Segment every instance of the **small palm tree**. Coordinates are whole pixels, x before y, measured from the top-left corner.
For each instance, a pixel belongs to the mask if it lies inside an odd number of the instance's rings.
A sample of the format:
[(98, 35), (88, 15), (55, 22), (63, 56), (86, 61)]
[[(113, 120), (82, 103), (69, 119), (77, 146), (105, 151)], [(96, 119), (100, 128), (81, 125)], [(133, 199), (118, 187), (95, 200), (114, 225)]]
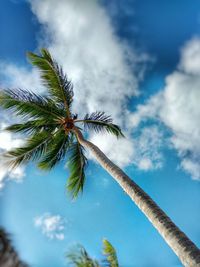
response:
[(46, 49), (42, 49), (40, 55), (28, 53), (28, 57), (33, 65), (35, 65), (40, 71), (42, 81), (48, 90), (48, 95), (42, 96), (36, 94), (32, 92), (19, 89), (15, 90), (8, 89), (0, 92), (0, 105), (5, 109), (11, 110), (17, 115), (21, 115), (22, 123), (9, 126), (6, 130), (12, 132), (19, 132), (27, 134), (28, 138), (23, 146), (10, 151), (5, 155), (11, 167), (13, 168), (31, 161), (38, 161), (38, 167), (44, 170), (50, 170), (68, 155), (68, 164), (70, 172), (70, 176), (67, 182), (67, 188), (75, 198), (83, 189), (85, 181), (85, 168), (87, 164), (87, 160), (84, 152), (84, 148), (89, 149), (102, 167), (108, 171), (146, 216), (177, 255), (181, 261), (186, 266), (200, 266), (200, 251), (176, 225), (171, 220), (147, 194), (116, 165), (108, 159), (104, 153), (96, 146), (84, 138), (80, 126), (84, 126), (84, 130), (92, 130), (96, 132), (107, 132), (114, 135), (118, 138), (123, 136), (121, 129), (117, 125), (113, 124), (111, 117), (100, 111), (90, 114), (86, 114), (84, 118), (79, 119), (77, 114), (72, 114), (73, 91), (73, 87), (71, 83), (63, 72), (62, 68), (54, 61), (50, 54)]
[(105, 256), (105, 257), (101, 262), (101, 263), (96, 260), (91, 258), (83, 246), (78, 246), (74, 252), (74, 250), (67, 254), (66, 256), (71, 266), (76, 267), (119, 267), (116, 251), (112, 245), (108, 240), (104, 239), (103, 242), (103, 253)]
[(1, 229), (0, 227), (0, 266), (3, 267), (28, 267), (28, 265), (21, 261), (16, 251), (12, 245), (9, 236), (2, 227)]

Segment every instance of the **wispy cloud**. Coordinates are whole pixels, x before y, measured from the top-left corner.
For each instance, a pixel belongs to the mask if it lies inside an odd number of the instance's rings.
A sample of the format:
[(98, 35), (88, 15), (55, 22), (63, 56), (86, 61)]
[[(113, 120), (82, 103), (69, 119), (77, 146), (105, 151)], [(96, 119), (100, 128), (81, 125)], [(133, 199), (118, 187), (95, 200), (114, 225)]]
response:
[(31, 91), (43, 92), (44, 88), (41, 83), (40, 80), (39, 76), (39, 72), (35, 69), (30, 70), (25, 67), (15, 65), (11, 63), (1, 62), (0, 63), (0, 75), (1, 79), (0, 83), (0, 87), (5, 88), (5, 87), (12, 88), (20, 88), (27, 89)]
[(41, 230), (42, 234), (46, 236), (47, 238), (51, 239), (64, 240), (65, 236), (64, 234), (65, 224), (63, 218), (59, 215), (53, 215), (49, 213), (45, 213), (42, 215), (34, 218), (34, 225)]
[(177, 151), (181, 160), (180, 166), (186, 171), (195, 179), (200, 179), (200, 107), (199, 103), (200, 95), (200, 39), (194, 38), (186, 44), (182, 50), (180, 62), (177, 68), (173, 73), (166, 77), (166, 84), (164, 89), (157, 94), (150, 98), (146, 104), (138, 106), (137, 112), (130, 116), (130, 122), (135, 128), (143, 120), (150, 118), (157, 119), (161, 121), (168, 127), (171, 132), (171, 144)]
[(164, 159), (163, 155), (162, 150), (164, 146), (163, 135), (162, 131), (160, 130), (155, 126), (150, 126), (152, 127), (148, 127), (140, 129), (141, 133), (134, 139), (134, 148), (133, 162), (140, 170), (144, 170), (145, 171), (158, 169), (162, 167), (163, 165)]

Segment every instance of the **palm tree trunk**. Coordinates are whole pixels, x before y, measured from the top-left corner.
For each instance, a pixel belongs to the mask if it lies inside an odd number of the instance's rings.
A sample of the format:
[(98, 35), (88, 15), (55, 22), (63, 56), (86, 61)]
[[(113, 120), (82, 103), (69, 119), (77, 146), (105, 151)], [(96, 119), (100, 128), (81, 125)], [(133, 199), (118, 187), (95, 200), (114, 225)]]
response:
[(187, 267), (200, 267), (200, 251), (192, 241), (182, 232), (160, 208), (137, 184), (133, 181), (117, 166), (110, 160), (106, 156), (99, 148), (92, 143), (84, 139), (82, 133), (76, 128), (73, 129), (81, 145), (89, 149), (103, 168), (112, 176), (135, 203), (146, 216), (179, 258), (183, 265)]

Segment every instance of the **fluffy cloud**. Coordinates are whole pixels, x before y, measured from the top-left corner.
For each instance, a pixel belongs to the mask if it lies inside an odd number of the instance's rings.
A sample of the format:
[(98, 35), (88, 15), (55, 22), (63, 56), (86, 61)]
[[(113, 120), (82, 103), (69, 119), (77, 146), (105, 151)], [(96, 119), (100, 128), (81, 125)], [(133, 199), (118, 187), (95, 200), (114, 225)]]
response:
[[(111, 135), (105, 134), (93, 134), (95, 135), (91, 135), (90, 141), (94, 143), (96, 145), (112, 160), (118, 165), (121, 167), (131, 164), (133, 160), (134, 145), (130, 138), (129, 137), (125, 138), (117, 139)], [(92, 159), (94, 158), (92, 156), (89, 152), (89, 158)]]
[(1, 152), (0, 159), (0, 190), (4, 187), (6, 180), (13, 180), (17, 182), (23, 181), (22, 180), (25, 175), (24, 170), (25, 169), (21, 167), (17, 167), (15, 170), (11, 169), (6, 165), (5, 160), (1, 155), (12, 148), (20, 146), (23, 142), (20, 138), (17, 138), (13, 137), (11, 133), (3, 132), (2, 131), (2, 130), (5, 126), (5, 124), (0, 124), (0, 154)]
[(150, 118), (159, 119), (169, 128), (172, 134), (171, 139), (171, 143), (178, 152), (181, 159), (181, 167), (190, 174), (195, 179), (200, 179), (200, 107), (199, 103), (200, 95), (200, 63), (200, 39), (196, 38), (188, 42), (182, 50), (181, 59), (177, 69), (166, 78), (166, 84), (164, 90), (163, 90), (154, 96), (144, 105), (139, 106), (136, 113), (130, 116), (130, 124), (136, 126), (143, 120)]
[(48, 0), (40, 1), (31, 1), (33, 11), (40, 22), (45, 26), (44, 31), (44, 35), (48, 35), (51, 41), (46, 43), (42, 39), (42, 44), (46, 45), (68, 74), (69, 78), (73, 80), (75, 95), (75, 108), (79, 113), (86, 112), (90, 112), (103, 108), (106, 112), (111, 113), (119, 122), (120, 115), (126, 103), (126, 98), (134, 95), (138, 93), (138, 82), (133, 73), (127, 58), (131, 56), (132, 63), (138, 58), (131, 53), (128, 47), (120, 42), (115, 35), (108, 17), (103, 8), (96, 1), (90, 0), (83, 1), (79, 0), (72, 1), (68, 0), (63, 0), (59, 1), (53, 0)]
[(33, 91), (42, 92), (45, 90), (44, 89), (40, 81), (39, 74), (39, 72), (35, 69), (29, 70), (25, 67), (17, 66), (11, 63), (0, 62), (0, 74), (1, 80), (0, 87), (5, 88), (5, 87), (12, 88), (20, 88), (27, 89)]
[(160, 132), (156, 126), (150, 126), (152, 127), (148, 127), (141, 129), (141, 134), (135, 139), (134, 140), (134, 149), (135, 147), (133, 158), (134, 159), (133, 163), (140, 169), (145, 171), (149, 170), (158, 169), (162, 167), (163, 165), (163, 159), (162, 150), (161, 152), (163, 145), (163, 134), (161, 130)]
[(34, 223), (35, 227), (39, 228), (46, 237), (50, 239), (64, 240), (65, 237), (64, 232), (65, 227), (64, 225), (64, 221), (60, 215), (51, 215), (50, 213), (46, 213), (42, 215), (37, 217), (34, 219)]
[[(134, 136), (134, 139), (131, 135), (127, 135), (125, 139), (116, 139), (111, 136), (105, 135), (98, 135), (96, 134), (91, 137), (90, 141), (96, 144), (107, 156), (121, 167), (128, 165), (133, 165), (137, 166), (140, 170), (144, 170), (144, 171), (156, 169), (161, 168), (163, 164), (163, 156), (161, 150), (163, 146), (163, 136), (162, 131), (159, 131), (157, 127), (152, 126), (152, 127), (140, 129), (142, 130)], [(89, 157), (92, 158), (92, 157), (89, 153)]]

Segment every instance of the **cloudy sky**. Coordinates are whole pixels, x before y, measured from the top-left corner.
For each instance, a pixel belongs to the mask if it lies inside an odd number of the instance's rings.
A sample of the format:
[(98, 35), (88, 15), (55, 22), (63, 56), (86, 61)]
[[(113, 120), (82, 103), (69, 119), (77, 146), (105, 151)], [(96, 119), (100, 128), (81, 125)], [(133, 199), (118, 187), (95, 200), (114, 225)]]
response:
[[(198, 0), (168, 0), (129, 0), (125, 1), (119, 0), (58, 0), (2, 0), (0, 4), (0, 88), (25, 88), (41, 94), (45, 93), (45, 88), (41, 85), (37, 71), (30, 66), (26, 59), (26, 51), (37, 52), (40, 47), (47, 47), (55, 58), (63, 67), (74, 85), (75, 99), (73, 109), (80, 115), (100, 109), (111, 115), (124, 131), (126, 139), (116, 140), (113, 136), (89, 134), (88, 138), (101, 148), (112, 160), (126, 171), (143, 189), (147, 191), (173, 220), (196, 244), (200, 247), (200, 231), (199, 227), (200, 215), (200, 109), (200, 4)], [(13, 241), (22, 258), (35, 267), (56, 267), (67, 266), (64, 254), (77, 243), (83, 244), (91, 255), (96, 258), (101, 256), (101, 240), (106, 237), (116, 248), (121, 266), (126, 267), (177, 267), (181, 265), (178, 259), (139, 210), (128, 198), (108, 174), (98, 166), (89, 153), (90, 163), (87, 170), (87, 180), (84, 194), (73, 203), (64, 189), (69, 172), (62, 164), (50, 173), (40, 172), (33, 164), (13, 170), (7, 169), (0, 155), (0, 222), (13, 236)], [(4, 152), (23, 143), (23, 138), (3, 131), (3, 128), (16, 118), (0, 109), (0, 153)]]

